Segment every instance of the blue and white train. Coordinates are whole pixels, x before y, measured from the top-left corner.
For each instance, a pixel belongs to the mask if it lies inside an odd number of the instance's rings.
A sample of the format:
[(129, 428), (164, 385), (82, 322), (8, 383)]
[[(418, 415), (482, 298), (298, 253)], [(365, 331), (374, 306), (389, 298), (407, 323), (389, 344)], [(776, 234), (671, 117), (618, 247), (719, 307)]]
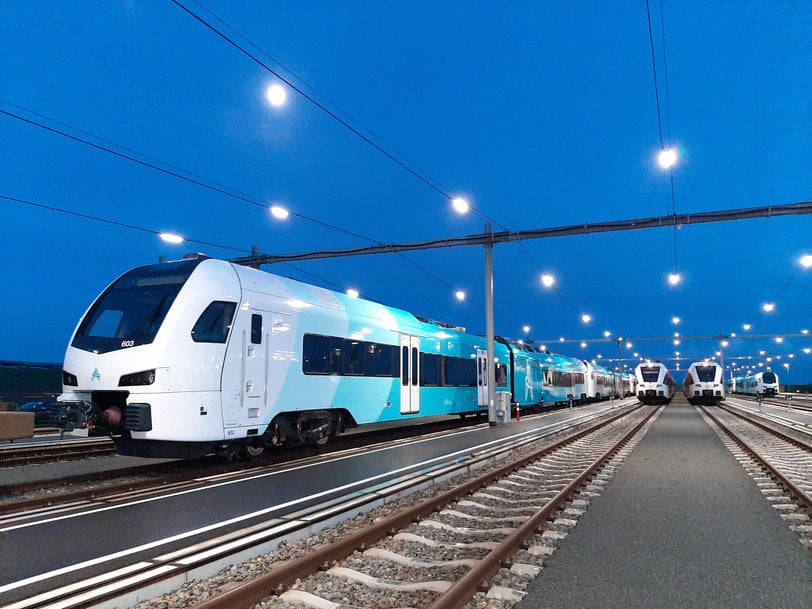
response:
[(778, 375), (771, 371), (764, 371), (741, 377), (737, 377), (726, 382), (729, 392), (751, 395), (756, 395), (760, 394), (765, 397), (774, 397), (780, 392), (779, 380)]
[(673, 397), (675, 389), (675, 384), (671, 375), (665, 365), (660, 362), (642, 362), (635, 367), (636, 387), (636, 394), (640, 402), (644, 404), (659, 404), (668, 403)]
[[(365, 424), (439, 415), (460, 415), (487, 412), (486, 339), (397, 309), (220, 260), (197, 255), (183, 260), (134, 268), (113, 282), (89, 308), (74, 331), (64, 359), (62, 401), (85, 401), (94, 404), (96, 424), (111, 432), (120, 453), (141, 456), (195, 457), (214, 452), (255, 456), (270, 446), (326, 442), (346, 429)], [(512, 404), (523, 409), (566, 400), (570, 394), (578, 401), (605, 398), (607, 380), (596, 378), (594, 390), (588, 386), (588, 367), (584, 362), (540, 352), (500, 338), (495, 343), (496, 391), (510, 391)]]
[(714, 362), (695, 362), (689, 366), (683, 384), (683, 391), (690, 404), (709, 404), (714, 405), (719, 403), (724, 399), (725, 395), (723, 372), (722, 366)]

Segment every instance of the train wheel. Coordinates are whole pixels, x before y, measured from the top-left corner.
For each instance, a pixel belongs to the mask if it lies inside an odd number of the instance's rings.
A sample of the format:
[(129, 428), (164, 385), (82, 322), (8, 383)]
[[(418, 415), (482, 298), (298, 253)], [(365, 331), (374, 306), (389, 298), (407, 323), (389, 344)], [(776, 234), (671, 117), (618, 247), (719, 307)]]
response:
[(265, 452), (265, 447), (260, 443), (253, 440), (248, 440), (240, 446), (239, 457), (245, 460), (252, 460), (257, 458)]
[(313, 441), (316, 447), (321, 447), (327, 444), (337, 436), (342, 426), (342, 419), (340, 413), (324, 412), (324, 416), (318, 420), (319, 424), (315, 426), (311, 432), (316, 437)]

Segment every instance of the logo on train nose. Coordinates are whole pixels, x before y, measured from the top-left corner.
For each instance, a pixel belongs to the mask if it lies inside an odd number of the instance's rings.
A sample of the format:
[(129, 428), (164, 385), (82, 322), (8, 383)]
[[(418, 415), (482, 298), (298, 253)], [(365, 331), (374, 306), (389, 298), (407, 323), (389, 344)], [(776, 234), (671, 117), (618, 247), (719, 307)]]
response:
[(95, 368), (91, 376), (91, 381), (95, 381), (96, 380), (100, 381), (101, 380), (101, 376), (97, 368)]

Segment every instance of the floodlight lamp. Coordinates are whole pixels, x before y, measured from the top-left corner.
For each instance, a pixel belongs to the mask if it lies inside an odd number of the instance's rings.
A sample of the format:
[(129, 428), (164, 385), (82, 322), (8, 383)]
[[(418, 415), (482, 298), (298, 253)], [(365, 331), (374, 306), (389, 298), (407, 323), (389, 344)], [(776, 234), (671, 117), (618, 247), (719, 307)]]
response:
[(665, 169), (669, 169), (673, 167), (676, 163), (678, 159), (678, 155), (677, 151), (673, 148), (663, 148), (658, 155), (658, 162), (661, 168)]
[(185, 240), (183, 237), (172, 233), (160, 233), (159, 236), (162, 240), (168, 243), (175, 244), (179, 244), (184, 242)]
[(466, 199), (461, 197), (456, 197), (451, 200), (452, 206), (454, 210), (461, 214), (467, 213), (470, 209), (470, 205)]
[(283, 220), (289, 217), (290, 213), (287, 209), (279, 205), (272, 205), (270, 208), (270, 212), (272, 216), (278, 219)]
[(273, 107), (280, 107), (284, 105), (287, 99), (287, 93), (284, 87), (277, 83), (269, 86), (266, 90), (266, 98)]

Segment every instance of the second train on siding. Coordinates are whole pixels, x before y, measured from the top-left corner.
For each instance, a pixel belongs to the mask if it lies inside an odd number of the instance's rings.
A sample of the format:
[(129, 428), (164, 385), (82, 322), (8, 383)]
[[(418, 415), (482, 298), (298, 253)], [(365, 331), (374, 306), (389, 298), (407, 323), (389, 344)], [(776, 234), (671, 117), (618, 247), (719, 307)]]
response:
[(691, 404), (701, 404), (714, 405), (719, 403), (725, 398), (725, 391), (722, 366), (714, 362), (694, 362), (688, 369), (683, 384), (684, 393)]
[(675, 383), (667, 367), (660, 362), (642, 362), (635, 367), (636, 387), (636, 397), (644, 404), (662, 404), (669, 403), (674, 395)]
[(727, 380), (725, 384), (728, 392), (749, 395), (761, 395), (764, 397), (774, 397), (780, 392), (779, 379), (777, 374), (771, 371), (764, 371), (748, 375), (742, 376)]

